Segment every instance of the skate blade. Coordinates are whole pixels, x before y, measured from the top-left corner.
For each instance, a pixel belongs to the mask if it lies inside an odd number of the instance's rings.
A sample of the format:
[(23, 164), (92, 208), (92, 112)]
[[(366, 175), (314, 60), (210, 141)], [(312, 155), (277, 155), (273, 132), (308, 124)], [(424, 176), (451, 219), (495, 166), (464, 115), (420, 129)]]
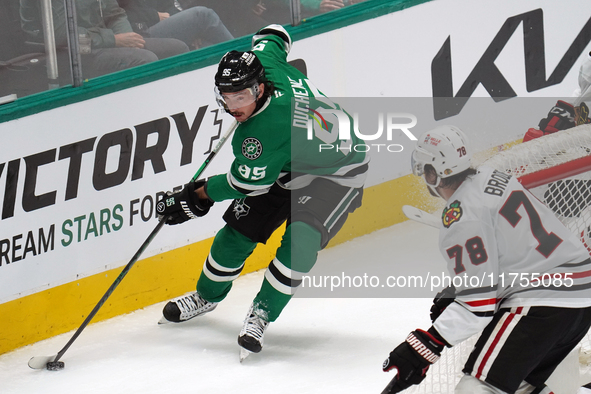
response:
[(163, 316), (158, 322), (158, 325), (167, 324), (172, 323)]
[(247, 349), (241, 348), (240, 349), (240, 356), (239, 354), (240, 359), (240, 363), (241, 363), (253, 352), (248, 351)]

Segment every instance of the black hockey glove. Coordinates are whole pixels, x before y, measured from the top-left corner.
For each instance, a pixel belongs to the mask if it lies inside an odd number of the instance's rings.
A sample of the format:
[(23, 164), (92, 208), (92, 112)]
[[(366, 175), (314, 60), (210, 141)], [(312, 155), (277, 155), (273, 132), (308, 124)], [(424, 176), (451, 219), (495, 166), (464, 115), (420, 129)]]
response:
[(554, 132), (571, 128), (575, 126), (575, 110), (572, 105), (559, 99), (556, 104), (549, 112), (546, 118), (542, 119), (539, 123), (539, 129), (545, 134), (555, 133)]
[(199, 199), (195, 190), (206, 184), (206, 180), (197, 180), (199, 181), (187, 183), (180, 192), (173, 193), (169, 193), (156, 203), (156, 209), (160, 219), (167, 216), (166, 224), (173, 225), (182, 223), (188, 220), (203, 216), (207, 214), (214, 203), (208, 199)]
[(383, 371), (387, 372), (394, 368), (397, 368), (397, 374), (381, 394), (397, 393), (408, 388), (412, 385), (416, 385), (423, 381), (429, 366), (438, 360), (445, 345), (444, 342), (436, 338), (432, 333), (417, 329), (409, 334), (406, 340), (393, 350), (383, 364)]
[(440, 292), (438, 292), (433, 300), (433, 304), (430, 310), (430, 318), (433, 323), (449, 305), (454, 301), (455, 297), (455, 288), (453, 285), (444, 289)]

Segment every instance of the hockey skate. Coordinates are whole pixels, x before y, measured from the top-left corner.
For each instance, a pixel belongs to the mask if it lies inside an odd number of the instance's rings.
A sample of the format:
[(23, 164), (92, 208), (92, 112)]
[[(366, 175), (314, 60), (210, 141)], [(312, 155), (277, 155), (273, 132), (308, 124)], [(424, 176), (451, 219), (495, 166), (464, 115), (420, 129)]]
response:
[(253, 305), (251, 305), (238, 338), (238, 343), (241, 347), (240, 352), (240, 362), (241, 362), (252, 353), (258, 353), (262, 350), (263, 344), (264, 331), (268, 327), (269, 322), (255, 314)]
[(197, 292), (193, 292), (180, 297), (178, 297), (168, 302), (163, 309), (163, 316), (158, 324), (165, 324), (171, 322), (179, 323), (207, 313), (215, 309), (218, 303), (206, 301)]

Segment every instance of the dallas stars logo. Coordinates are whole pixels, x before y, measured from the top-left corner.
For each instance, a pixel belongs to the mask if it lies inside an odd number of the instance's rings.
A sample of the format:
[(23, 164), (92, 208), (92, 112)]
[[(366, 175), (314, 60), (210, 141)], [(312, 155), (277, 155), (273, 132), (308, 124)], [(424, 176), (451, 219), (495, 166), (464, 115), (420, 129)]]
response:
[(242, 153), (247, 159), (254, 160), (261, 156), (263, 150), (262, 145), (259, 140), (255, 138), (249, 137), (244, 140), (242, 146)]
[(460, 205), (460, 201), (457, 200), (450, 204), (449, 208), (446, 207), (443, 211), (442, 216), (442, 220), (444, 227), (448, 228), (454, 223), (460, 220), (462, 215), (463, 211)]
[(237, 200), (234, 202), (233, 211), (237, 220), (241, 217), (244, 216), (248, 215), (250, 208), (246, 203), (245, 205), (245, 199), (239, 199), (241, 200)]

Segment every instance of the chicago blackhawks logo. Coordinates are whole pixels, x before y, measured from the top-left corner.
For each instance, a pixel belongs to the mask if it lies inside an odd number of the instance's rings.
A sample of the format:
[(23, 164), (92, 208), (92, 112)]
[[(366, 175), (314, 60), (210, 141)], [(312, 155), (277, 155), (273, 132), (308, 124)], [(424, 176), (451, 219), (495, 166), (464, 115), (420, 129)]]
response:
[(462, 215), (463, 211), (460, 205), (460, 201), (457, 200), (450, 204), (450, 206), (445, 208), (442, 214), (442, 221), (445, 228), (449, 228), (452, 224), (460, 220)]
[(259, 140), (255, 138), (249, 137), (244, 140), (242, 146), (242, 152), (245, 157), (251, 160), (254, 160), (261, 156), (263, 150), (262, 145)]

